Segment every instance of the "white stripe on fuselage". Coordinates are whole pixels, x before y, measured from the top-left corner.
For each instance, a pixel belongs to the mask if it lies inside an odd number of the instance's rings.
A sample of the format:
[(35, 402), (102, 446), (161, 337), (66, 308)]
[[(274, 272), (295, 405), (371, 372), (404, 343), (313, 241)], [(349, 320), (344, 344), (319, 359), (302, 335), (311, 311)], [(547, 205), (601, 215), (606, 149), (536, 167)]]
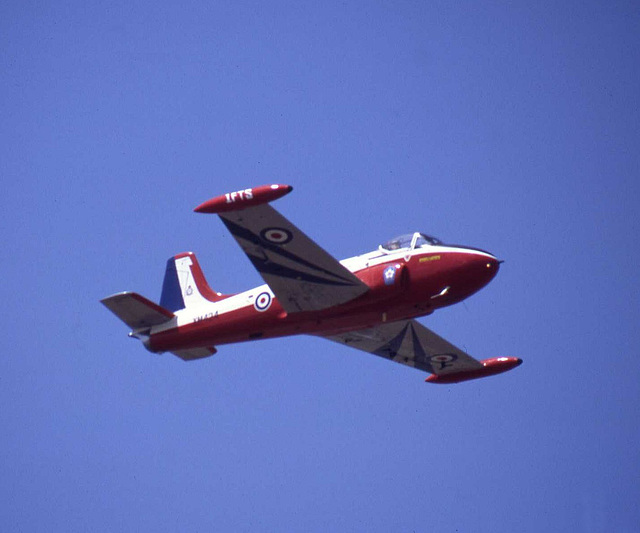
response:
[(199, 305), (189, 307), (175, 312), (176, 319), (164, 324), (157, 326), (152, 329), (152, 333), (156, 333), (181, 326), (204, 320), (249, 307), (253, 307), (256, 297), (265, 292), (269, 294), (273, 303), (274, 295), (269, 286), (265, 284), (243, 292), (234, 295), (217, 302), (206, 301)]
[(477, 250), (440, 245), (427, 245), (410, 250), (406, 249), (401, 249), (390, 252), (383, 252), (377, 250), (343, 260), (339, 262), (353, 273), (363, 269), (392, 261), (405, 260), (408, 262), (413, 256), (420, 255), (427, 253), (466, 253), (472, 255), (477, 255), (484, 256), (488, 258), (495, 258), (491, 254)]
[[(152, 328), (152, 334), (204, 320), (249, 307), (253, 307), (256, 298), (266, 291), (274, 300), (275, 296), (267, 284), (265, 284), (216, 302), (211, 302), (202, 298), (197, 305), (175, 312), (176, 319)], [(446, 246), (430, 245), (417, 248), (413, 250), (402, 249), (387, 253), (377, 250), (342, 260), (341, 264), (354, 273), (366, 268), (393, 261), (410, 261), (412, 257), (426, 253), (443, 254), (454, 252), (485, 256), (489, 258), (495, 258), (491, 254), (476, 250)]]

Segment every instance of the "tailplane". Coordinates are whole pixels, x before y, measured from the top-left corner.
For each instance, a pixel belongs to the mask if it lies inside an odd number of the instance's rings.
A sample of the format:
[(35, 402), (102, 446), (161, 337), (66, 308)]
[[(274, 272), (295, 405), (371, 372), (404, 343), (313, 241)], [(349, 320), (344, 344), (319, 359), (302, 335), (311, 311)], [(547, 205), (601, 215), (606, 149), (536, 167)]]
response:
[(173, 312), (186, 308), (199, 306), (211, 302), (215, 302), (227, 297), (212, 290), (206, 280), (194, 252), (187, 252), (174, 256), (168, 260), (163, 285), (160, 306)]
[[(226, 296), (213, 291), (206, 281), (194, 253), (187, 252), (168, 259), (162, 291), (160, 306), (135, 292), (122, 292), (106, 298), (100, 301), (121, 320), (131, 328), (129, 336), (140, 340), (149, 351), (157, 352), (152, 343), (153, 327), (165, 324), (170, 328), (177, 327), (176, 312), (189, 307), (195, 307), (226, 298)], [(205, 346), (171, 350), (171, 352), (182, 360), (189, 361), (207, 357), (216, 353), (215, 346)], [(166, 324), (173, 320), (174, 324)]]
[[(103, 299), (102, 303), (119, 318), (132, 329), (128, 336), (141, 340), (144, 346), (150, 351), (155, 352), (150, 343), (151, 329), (156, 326), (169, 322), (175, 317), (174, 313), (134, 292), (122, 292)], [(185, 361), (189, 361), (208, 357), (216, 353), (216, 347), (208, 346), (173, 350), (171, 353)]]
[(170, 321), (174, 316), (173, 312), (157, 304), (134, 292), (122, 292), (103, 299), (101, 302), (112, 312), (133, 330), (136, 331), (150, 328)]
[(217, 352), (216, 348), (212, 346), (213, 347), (202, 347), (186, 349), (176, 350), (170, 352), (175, 355), (184, 361), (190, 361), (204, 358), (213, 355)]

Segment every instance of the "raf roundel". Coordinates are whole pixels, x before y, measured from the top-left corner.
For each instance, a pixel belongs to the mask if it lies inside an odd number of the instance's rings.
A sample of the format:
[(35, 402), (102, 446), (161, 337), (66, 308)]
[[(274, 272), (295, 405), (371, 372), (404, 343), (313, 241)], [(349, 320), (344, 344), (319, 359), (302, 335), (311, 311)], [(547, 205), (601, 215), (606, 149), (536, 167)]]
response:
[(267, 292), (263, 292), (259, 294), (255, 300), (254, 305), (255, 309), (259, 312), (263, 312), (267, 310), (271, 305), (272, 299), (271, 295)]
[(268, 242), (276, 244), (285, 244), (291, 241), (293, 237), (290, 231), (283, 228), (277, 228), (267, 228), (263, 230), (260, 234), (263, 239)]
[(439, 364), (441, 369), (445, 368), (450, 363), (451, 363), (457, 359), (457, 357), (455, 354), (445, 353), (434, 355), (429, 358), (431, 363)]

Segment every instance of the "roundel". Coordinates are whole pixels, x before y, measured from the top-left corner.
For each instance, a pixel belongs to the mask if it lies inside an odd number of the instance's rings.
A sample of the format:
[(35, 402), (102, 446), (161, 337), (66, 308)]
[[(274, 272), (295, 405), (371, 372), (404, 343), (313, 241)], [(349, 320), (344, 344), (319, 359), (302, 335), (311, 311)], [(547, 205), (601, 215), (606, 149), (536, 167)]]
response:
[(457, 358), (458, 357), (453, 354), (444, 353), (442, 354), (434, 355), (429, 358), (431, 362), (439, 363), (443, 364), (445, 363), (449, 363), (457, 359)]
[(282, 228), (272, 227), (274, 228), (267, 228), (261, 231), (260, 235), (265, 241), (276, 244), (285, 244), (291, 241), (293, 236), (289, 230)]
[(396, 274), (397, 268), (394, 266), (388, 266), (383, 272), (383, 278), (385, 285), (393, 285), (395, 281)]
[(254, 302), (254, 306), (257, 311), (262, 312), (266, 311), (270, 307), (272, 300), (271, 295), (267, 292), (261, 292), (257, 297)]

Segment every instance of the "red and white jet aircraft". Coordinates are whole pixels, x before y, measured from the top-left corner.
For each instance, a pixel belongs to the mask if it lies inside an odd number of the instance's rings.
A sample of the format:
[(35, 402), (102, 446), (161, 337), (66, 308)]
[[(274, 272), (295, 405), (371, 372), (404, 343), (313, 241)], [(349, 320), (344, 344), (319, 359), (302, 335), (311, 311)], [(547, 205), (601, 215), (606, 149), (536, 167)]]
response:
[(170, 352), (186, 361), (214, 355), (216, 345), (299, 334), (316, 335), (430, 373), (425, 381), (433, 383), (453, 383), (500, 373), (520, 365), (522, 361), (514, 357), (501, 357), (478, 361), (413, 319), (466, 299), (489, 283), (497, 274), (500, 261), (486, 251), (455, 245), (445, 245), (436, 238), (417, 232), (396, 238), (363, 255), (338, 261), (268, 204), (293, 190), (291, 186), (274, 184), (247, 189), (216, 197), (198, 206), (196, 213), (217, 213), (267, 284), (238, 294), (224, 295), (210, 289), (194, 254), (189, 252), (176, 255), (168, 261), (159, 306), (135, 292), (122, 292), (101, 300), (103, 304), (132, 329), (128, 335), (140, 339), (151, 352)]

